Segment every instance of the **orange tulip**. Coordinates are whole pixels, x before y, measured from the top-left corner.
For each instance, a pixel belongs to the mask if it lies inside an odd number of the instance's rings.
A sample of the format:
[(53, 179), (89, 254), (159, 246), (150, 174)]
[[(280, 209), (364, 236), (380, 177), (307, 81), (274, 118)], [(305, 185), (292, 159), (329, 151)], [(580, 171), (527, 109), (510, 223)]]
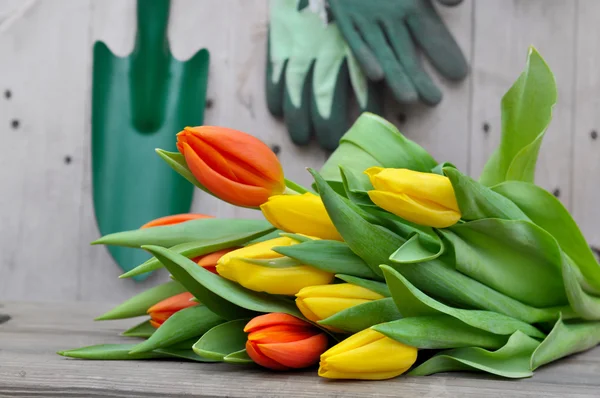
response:
[(209, 126), (187, 127), (177, 135), (177, 148), (184, 157), (187, 165), (193, 175), (206, 189), (219, 198), (234, 205), (249, 207), (257, 207), (266, 202), (270, 196), (280, 194), (285, 190), (285, 182), (282, 168), (276, 156), (268, 146), (258, 139), (248, 134), (228, 128)]
[(149, 308), (147, 311), (151, 318), (150, 323), (153, 327), (157, 328), (161, 325), (171, 316), (178, 311), (193, 306), (200, 304), (191, 300), (194, 296), (188, 292), (184, 292), (166, 299)]
[(327, 349), (328, 343), (327, 336), (323, 332), (306, 322), (287, 314), (281, 313), (272, 313), (256, 317), (249, 322), (243, 330), (249, 334), (246, 344), (246, 350), (251, 359), (258, 364), (264, 367), (275, 370), (284, 370), (304, 368), (316, 364), (319, 360), (321, 354)]
[(192, 260), (207, 270), (215, 274), (219, 274), (216, 270), (217, 263), (222, 256), (234, 250), (238, 249), (238, 247), (231, 248), (220, 250), (212, 253), (197, 257)]
[(159, 226), (173, 225), (192, 220), (198, 219), (211, 218), (215, 218), (212, 216), (201, 214), (186, 213), (180, 214), (167, 216), (155, 219), (147, 223), (139, 228), (142, 229)]

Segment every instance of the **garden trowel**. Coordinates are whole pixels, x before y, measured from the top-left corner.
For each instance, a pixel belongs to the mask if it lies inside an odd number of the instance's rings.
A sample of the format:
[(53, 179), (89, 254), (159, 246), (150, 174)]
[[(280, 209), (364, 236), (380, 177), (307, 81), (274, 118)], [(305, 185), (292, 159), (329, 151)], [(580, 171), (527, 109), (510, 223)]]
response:
[[(94, 209), (101, 235), (138, 228), (150, 220), (167, 215), (189, 212), (193, 187), (163, 162), (155, 152), (156, 147), (176, 152), (176, 133), (186, 126), (197, 126), (203, 123), (209, 59), (208, 50), (202, 49), (184, 63), (174, 59), (168, 45), (167, 34), (170, 0), (137, 0), (137, 32), (134, 50), (129, 57), (116, 57), (103, 42), (95, 42), (94, 49), (92, 107), (92, 165)], [(127, 271), (150, 258), (143, 250), (110, 246), (110, 253), (123, 270)], [(138, 280), (146, 279), (147, 274), (139, 276)]]

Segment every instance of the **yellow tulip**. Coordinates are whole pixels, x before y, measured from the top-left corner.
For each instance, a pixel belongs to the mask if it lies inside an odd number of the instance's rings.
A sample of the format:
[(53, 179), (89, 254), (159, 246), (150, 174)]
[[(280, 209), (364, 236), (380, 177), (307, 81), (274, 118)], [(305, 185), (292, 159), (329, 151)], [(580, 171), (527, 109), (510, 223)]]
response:
[(413, 365), (417, 358), (417, 348), (406, 345), (389, 338), (371, 329), (366, 329), (341, 342), (322, 354), (318, 374), (322, 377), (334, 379), (350, 379), (381, 380), (395, 377), (405, 372)]
[(374, 300), (383, 299), (383, 296), (366, 288), (348, 283), (341, 284), (326, 285), (305, 287), (296, 294), (296, 304), (299, 309), (306, 318), (314, 322), (320, 321), (348, 308)]
[(417, 224), (439, 228), (449, 227), (459, 221), (461, 215), (451, 182), (447, 177), (436, 174), (418, 172), (406, 169), (397, 169), (373, 167), (365, 171), (375, 189), (368, 192), (370, 199), (378, 206), (400, 217)]
[(294, 265), (279, 267), (258, 264), (256, 260), (292, 260), (273, 251), (272, 247), (293, 245), (300, 242), (288, 237), (281, 237), (255, 244), (229, 252), (219, 259), (216, 270), (220, 276), (236, 282), (251, 290), (273, 294), (286, 295), (294, 295), (307, 286), (326, 284), (333, 280), (334, 275), (307, 265)]
[(275, 195), (270, 197), (267, 202), (260, 206), (264, 216), (272, 225), (279, 229), (289, 232), (303, 234), (329, 240), (343, 240), (330, 219), (323, 203), (320, 197), (311, 193), (305, 193), (301, 195)]

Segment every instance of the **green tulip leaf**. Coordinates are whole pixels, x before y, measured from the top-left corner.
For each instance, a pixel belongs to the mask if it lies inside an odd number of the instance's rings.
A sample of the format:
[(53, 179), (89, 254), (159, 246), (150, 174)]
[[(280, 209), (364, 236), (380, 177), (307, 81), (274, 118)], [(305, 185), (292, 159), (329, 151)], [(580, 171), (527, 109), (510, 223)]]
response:
[(130, 337), (135, 337), (148, 338), (157, 330), (151, 325), (149, 319), (127, 330), (120, 335)]
[(156, 153), (175, 171), (195, 186), (203, 191), (212, 195), (210, 191), (205, 187), (197, 180), (189, 169), (186, 162), (184, 157), (181, 153), (177, 152), (172, 152), (166, 151), (162, 149), (155, 149)]
[(385, 297), (392, 297), (389, 289), (385, 283), (362, 278), (351, 275), (343, 274), (335, 274), (336, 278), (340, 279), (348, 283), (363, 287), (370, 290), (375, 292)]
[(536, 307), (550, 307), (568, 304), (562, 277), (561, 262), (561, 252), (554, 238), (544, 230), (531, 222), (495, 219), (489, 218), (455, 225), (439, 231), (453, 244), (457, 270), (494, 289), (526, 304)]
[(359, 174), (357, 175), (355, 170), (350, 169), (347, 167), (340, 165), (340, 172), (346, 196), (349, 199), (357, 205), (366, 206), (376, 206), (369, 197), (368, 191), (374, 189), (368, 178), (365, 179), (364, 173)]
[(212, 360), (198, 356), (191, 348), (185, 349), (176, 349), (172, 347), (168, 347), (164, 348), (158, 349), (152, 352), (164, 355), (169, 358), (181, 359), (198, 362), (217, 362)]
[(127, 300), (121, 304), (95, 319), (96, 320), (110, 320), (136, 317), (146, 315), (148, 309), (159, 302), (165, 299), (186, 291), (184, 287), (179, 283), (175, 281), (170, 281), (163, 284), (153, 287)]
[(325, 180), (329, 182), (338, 193), (342, 194), (344, 190), (339, 168), (340, 164), (351, 170), (357, 175), (361, 175), (368, 167), (379, 166), (390, 168), (406, 168), (418, 171), (427, 172), (436, 166), (436, 162), (426, 150), (400, 133), (395, 126), (383, 118), (364, 111), (340, 140), (340, 145), (331, 155), (320, 171)]
[(178, 311), (168, 318), (149, 338), (132, 349), (132, 353), (148, 352), (160, 348), (168, 347), (192, 338), (198, 337), (215, 326), (224, 322), (223, 318), (215, 314), (203, 305), (197, 305)]
[(245, 349), (238, 351), (230, 354), (224, 357), (223, 360), (224, 362), (234, 364), (253, 364), (254, 362), (249, 356), (246, 351)]
[(552, 330), (535, 351), (531, 358), (531, 368), (534, 370), (541, 366), (569, 355), (587, 350), (594, 347), (600, 343), (600, 322), (578, 321), (564, 321), (561, 317), (556, 323)]
[[(231, 235), (224, 238), (210, 239), (183, 243), (170, 248), (170, 250), (180, 254), (190, 259), (225, 249), (241, 246), (252, 240), (265, 235), (264, 231), (259, 232), (243, 233), (235, 235)], [(163, 267), (162, 263), (154, 257), (153, 257), (135, 268), (119, 276), (119, 278), (126, 278), (131, 277), (151, 271), (159, 269)]]
[(170, 247), (196, 241), (214, 241), (220, 239), (239, 239), (241, 234), (253, 234), (257, 237), (275, 230), (267, 221), (263, 220), (206, 218), (202, 219), (192, 220), (178, 224), (126, 231), (106, 235), (91, 243), (139, 248), (143, 245), (155, 245), (165, 247)]
[(497, 218), (509, 220), (528, 220), (528, 218), (518, 206), (509, 199), (476, 181), (470, 177), (463, 174), (455, 168), (444, 168), (443, 172), (449, 179), (452, 184), (463, 220), (476, 220), (488, 218)]
[(313, 170), (309, 169), (314, 178), (319, 192), (328, 214), (336, 228), (346, 243), (355, 254), (362, 258), (376, 275), (381, 276), (381, 271), (378, 265), (386, 263), (389, 257), (405, 240), (385, 228), (379, 226), (373, 225), (364, 219), (351, 208), (343, 198), (334, 191), (320, 175)]
[(430, 239), (427, 239), (425, 234), (415, 233), (411, 237), (390, 256), (389, 260), (396, 263), (407, 264), (419, 263), (433, 260), (439, 257), (444, 253), (445, 249), (443, 241), (438, 237), (437, 244), (432, 244)]
[(364, 303), (348, 308), (318, 322), (318, 325), (332, 327), (350, 333), (356, 333), (377, 324), (396, 320), (402, 317), (395, 304), (392, 298), (383, 298), (385, 299), (376, 300)]
[(453, 164), (449, 162), (442, 162), (444, 163), (440, 163), (434, 167), (431, 171), (431, 173), (440, 175), (444, 176), (443, 168), (452, 168), (457, 169), (457, 167)]
[(373, 326), (373, 329), (401, 343), (422, 349), (443, 349), (475, 346), (484, 348), (493, 349), (502, 347), (509, 339), (505, 336), (495, 334), (469, 325), (449, 315), (442, 314), (436, 315), (409, 317)]
[(249, 290), (236, 283), (214, 274), (186, 258), (165, 248), (154, 246), (143, 246), (147, 250), (161, 261), (173, 276), (197, 298), (212, 311), (228, 320), (254, 317), (258, 313), (283, 312), (301, 318), (301, 314), (293, 303), (280, 297)]
[(299, 194), (310, 192), (308, 189), (298, 184), (293, 181), (289, 180), (286, 177), (285, 182), (286, 187), (298, 193)]
[(584, 289), (593, 294), (600, 295), (600, 266), (579, 228), (567, 210), (555, 196), (535, 184), (517, 181), (507, 181), (491, 188), (494, 191), (506, 197), (516, 204), (532, 221), (552, 235), (557, 241), (564, 252), (570, 257), (581, 272), (584, 278)]
[(308, 237), (304, 235), (298, 234), (288, 233), (284, 232), (280, 232), (278, 237), (288, 237), (301, 243), (306, 242), (310, 242), (314, 240), (313, 238)]
[(415, 234), (419, 234), (426, 243), (437, 247), (439, 244), (439, 237), (434, 231), (432, 227), (424, 226), (413, 223), (403, 219), (393, 214), (378, 208), (364, 207), (365, 208), (354, 207), (354, 210), (358, 212), (361, 216), (371, 223), (377, 225), (384, 227), (397, 234), (402, 238), (406, 240), (410, 239)]
[[(563, 253), (562, 260), (562, 270), (566, 293), (570, 304), (575, 313), (585, 320), (600, 320), (600, 297), (594, 296), (589, 294), (584, 291), (579, 282), (579, 276), (577, 267), (573, 264), (571, 259)], [(567, 314), (562, 314), (567, 318), (571, 318), (571, 316)]]
[(404, 317), (423, 316), (445, 314), (453, 317), (473, 327), (481, 329), (499, 335), (509, 335), (519, 330), (528, 335), (534, 337), (542, 338), (546, 336), (537, 329), (529, 324), (514, 318), (505, 315), (490, 311), (472, 310), (450, 307), (433, 299), (422, 292), (413, 285), (404, 277), (398, 272), (389, 266), (381, 265), (382, 269), (394, 300), (400, 312)]
[(66, 357), (95, 360), (130, 360), (145, 359), (166, 358), (168, 355), (156, 352), (151, 352), (129, 353), (137, 344), (102, 344), (98, 345), (88, 346), (70, 350), (59, 351), (58, 354)]
[(301, 264), (310, 265), (321, 270), (333, 273), (342, 273), (372, 279), (377, 279), (378, 277), (365, 262), (352, 251), (346, 243), (329, 240), (308, 240), (302, 243), (294, 245), (275, 247), (272, 250), (278, 253), (296, 260)]
[(247, 339), (247, 335), (244, 331), (244, 328), (250, 319), (241, 319), (227, 322), (214, 327), (203, 335), (192, 347), (193, 351), (198, 355), (202, 357), (218, 361), (224, 361), (224, 358), (229, 355), (245, 349)]
[(494, 352), (478, 347), (467, 347), (448, 350), (440, 352), (407, 374), (413, 376), (423, 376), (441, 372), (454, 371), (480, 371), (508, 378), (521, 378), (530, 377), (534, 374), (530, 368), (530, 360), (531, 356), (540, 343), (536, 340), (518, 331), (512, 335), (504, 346)]
[(557, 89), (554, 76), (545, 61), (534, 48), (530, 47), (527, 59), (526, 68), (502, 99), (502, 128), (501, 141), (497, 150), (490, 158), (486, 164), (480, 178), (481, 183), (487, 186), (492, 186), (507, 180), (516, 180), (528, 182), (534, 182), (535, 169), (540, 146), (546, 130), (552, 118), (552, 111), (557, 99)]
[(278, 238), (284, 233), (282, 230), (275, 229), (275, 230), (259, 237), (248, 241), (246, 242), (242, 245), (240, 246), (246, 246)]

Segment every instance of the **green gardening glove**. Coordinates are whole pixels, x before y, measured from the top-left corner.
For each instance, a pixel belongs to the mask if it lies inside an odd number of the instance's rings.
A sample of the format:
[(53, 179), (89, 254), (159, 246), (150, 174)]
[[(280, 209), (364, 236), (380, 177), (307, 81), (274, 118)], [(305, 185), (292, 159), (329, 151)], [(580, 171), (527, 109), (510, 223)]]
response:
[[(398, 101), (408, 103), (420, 100), (429, 105), (435, 105), (441, 101), (442, 96), (441, 92), (421, 66), (418, 59), (414, 42), (420, 47), (437, 70), (445, 77), (452, 80), (461, 80), (467, 75), (468, 65), (460, 49), (434, 8), (431, 0), (328, 0), (331, 12), (349, 46), (370, 80), (377, 81), (384, 79)], [(458, 4), (461, 0), (438, 0), (447, 6)]]
[(320, 146), (327, 150), (333, 150), (337, 147), (339, 140), (349, 126), (349, 99), (352, 89), (361, 110), (378, 111), (378, 107), (374, 100), (376, 96), (374, 91), (346, 44), (335, 23), (329, 23), (311, 9), (300, 5), (297, 0), (270, 0), (270, 14), (266, 88), (268, 108), (274, 116), (283, 116), (293, 142), (299, 145), (308, 144), (314, 131)]

